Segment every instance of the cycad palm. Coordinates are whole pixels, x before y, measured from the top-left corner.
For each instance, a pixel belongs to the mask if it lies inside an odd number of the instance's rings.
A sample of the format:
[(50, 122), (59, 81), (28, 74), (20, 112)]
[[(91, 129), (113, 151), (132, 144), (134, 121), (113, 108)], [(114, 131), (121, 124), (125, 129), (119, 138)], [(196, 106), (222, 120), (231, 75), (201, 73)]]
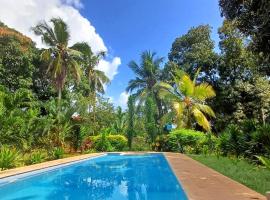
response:
[(59, 110), (60, 108), (60, 104), (62, 92), (66, 79), (69, 74), (73, 76), (76, 80), (80, 80), (80, 74), (81, 72), (80, 67), (76, 59), (80, 58), (81, 54), (79, 51), (73, 49), (68, 46), (68, 42), (70, 38), (70, 35), (67, 24), (60, 18), (53, 18), (49, 21), (53, 24), (52, 28), (48, 23), (44, 22), (39, 23), (32, 29), (36, 35), (41, 36), (42, 42), (50, 48), (42, 50), (41, 59), (48, 63), (48, 67), (47, 72), (49, 72), (55, 84), (55, 86), (58, 92), (58, 98)]
[(206, 100), (211, 98), (215, 96), (215, 92), (212, 87), (212, 86), (206, 83), (196, 84), (196, 76), (193, 81), (192, 81), (188, 75), (178, 70), (174, 76), (174, 87), (164, 82), (159, 83), (158, 86), (160, 89), (160, 96), (170, 102), (171, 102), (176, 113), (177, 119), (178, 127), (184, 127), (191, 128), (193, 118), (205, 131), (211, 131), (211, 127), (209, 122), (205, 115), (212, 117), (216, 117), (214, 113), (210, 106), (206, 105)]

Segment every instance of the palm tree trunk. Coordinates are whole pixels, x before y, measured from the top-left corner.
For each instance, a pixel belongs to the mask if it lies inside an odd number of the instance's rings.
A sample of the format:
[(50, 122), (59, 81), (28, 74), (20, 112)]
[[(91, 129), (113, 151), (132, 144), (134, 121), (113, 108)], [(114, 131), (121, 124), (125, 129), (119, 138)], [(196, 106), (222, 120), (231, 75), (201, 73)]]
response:
[(96, 118), (96, 95), (94, 91), (93, 96), (93, 115), (94, 129), (94, 134), (95, 132)]
[(61, 104), (62, 92), (62, 88), (60, 88), (62, 87), (58, 88), (58, 101), (57, 108), (58, 112), (57, 110), (58, 116), (61, 111)]

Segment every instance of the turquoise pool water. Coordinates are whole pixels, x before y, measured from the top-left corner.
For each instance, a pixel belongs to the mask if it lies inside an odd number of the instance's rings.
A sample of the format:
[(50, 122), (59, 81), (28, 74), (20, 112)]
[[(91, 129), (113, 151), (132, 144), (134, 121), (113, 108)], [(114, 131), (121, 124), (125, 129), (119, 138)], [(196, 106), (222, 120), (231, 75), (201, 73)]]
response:
[(108, 155), (86, 160), (68, 165), (48, 170), (25, 174), (0, 180), (0, 199), (3, 200), (81, 200), (169, 200), (187, 200), (184, 192), (163, 155), (161, 154), (131, 155), (108, 154)]

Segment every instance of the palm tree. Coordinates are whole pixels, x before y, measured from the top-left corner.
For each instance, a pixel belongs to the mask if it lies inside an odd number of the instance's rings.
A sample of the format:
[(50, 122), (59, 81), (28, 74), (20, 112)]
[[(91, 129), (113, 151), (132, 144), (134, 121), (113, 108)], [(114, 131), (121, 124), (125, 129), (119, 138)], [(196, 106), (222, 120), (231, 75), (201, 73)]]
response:
[(141, 54), (141, 63), (139, 64), (138, 65), (135, 61), (131, 61), (129, 64), (130, 69), (135, 73), (136, 77), (136, 78), (129, 81), (128, 86), (126, 89), (127, 92), (131, 92), (135, 90), (136, 90), (135, 94), (134, 94), (136, 98), (137, 98), (141, 101), (145, 101), (147, 97), (151, 96), (152, 97), (153, 97), (158, 107), (159, 113), (159, 118), (162, 114), (162, 106), (159, 98), (157, 92), (154, 87), (159, 80), (160, 80), (161, 72), (160, 65), (163, 61), (163, 58), (156, 57), (156, 53), (153, 53), (149, 51), (146, 51)]
[(176, 113), (178, 127), (183, 127), (192, 128), (192, 122), (193, 118), (203, 129), (207, 131), (211, 131), (211, 127), (209, 122), (206, 117), (206, 115), (211, 117), (215, 117), (214, 113), (210, 106), (206, 105), (206, 100), (211, 98), (215, 96), (215, 92), (212, 87), (212, 86), (206, 83), (201, 83), (197, 85), (196, 81), (199, 71), (197, 73), (193, 81), (191, 80), (189, 76), (182, 71), (176, 70), (174, 73), (173, 78), (174, 82), (174, 86), (164, 82), (160, 82), (157, 86), (159, 90), (160, 97), (172, 103), (173, 108)]
[(76, 80), (80, 79), (81, 70), (79, 65), (77, 61), (81, 56), (80, 52), (69, 47), (68, 42), (70, 38), (70, 35), (67, 24), (60, 18), (53, 18), (49, 21), (53, 24), (52, 28), (47, 22), (41, 22), (34, 27), (32, 29), (36, 35), (41, 36), (42, 42), (50, 48), (44, 49), (41, 54), (41, 59), (49, 64), (48, 65), (47, 72), (49, 72), (55, 84), (55, 86), (58, 92), (58, 108), (60, 112), (60, 105), (62, 93), (65, 83), (67, 77), (70, 73)]
[(125, 130), (126, 126), (127, 119), (126, 114), (127, 113), (123, 112), (121, 107), (119, 106), (118, 105), (116, 112), (116, 120), (113, 126), (117, 134), (123, 134)]
[[(88, 79), (89, 87), (90, 91), (89, 92), (89, 97), (91, 102), (92, 100), (94, 118), (93, 120), (95, 125), (95, 116), (96, 98), (98, 93), (103, 94), (105, 93), (104, 86), (104, 85), (109, 83), (110, 79), (106, 76), (104, 72), (97, 69), (96, 68), (101, 58), (105, 56), (105, 52), (101, 52), (96, 55), (94, 55), (92, 51), (90, 46), (86, 43), (82, 42), (83, 43), (78, 43), (74, 45), (73, 45), (72, 49), (78, 50), (82, 52), (83, 53), (83, 57), (84, 73)], [(90, 105), (89, 107), (89, 113), (90, 111)]]

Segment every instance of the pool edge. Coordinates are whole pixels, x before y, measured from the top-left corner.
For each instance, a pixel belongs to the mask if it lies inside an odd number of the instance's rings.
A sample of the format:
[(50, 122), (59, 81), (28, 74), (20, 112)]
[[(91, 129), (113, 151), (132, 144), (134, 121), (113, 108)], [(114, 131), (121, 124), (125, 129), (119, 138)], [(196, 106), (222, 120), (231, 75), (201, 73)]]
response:
[(107, 153), (90, 153), (92, 154), (87, 154), (76, 156), (55, 160), (44, 162), (37, 164), (20, 167), (2, 171), (0, 171), (0, 180), (10, 177), (32, 172), (40, 170), (47, 169), (67, 164), (71, 164), (75, 162), (86, 160), (91, 158), (95, 158), (100, 156), (107, 155)]

